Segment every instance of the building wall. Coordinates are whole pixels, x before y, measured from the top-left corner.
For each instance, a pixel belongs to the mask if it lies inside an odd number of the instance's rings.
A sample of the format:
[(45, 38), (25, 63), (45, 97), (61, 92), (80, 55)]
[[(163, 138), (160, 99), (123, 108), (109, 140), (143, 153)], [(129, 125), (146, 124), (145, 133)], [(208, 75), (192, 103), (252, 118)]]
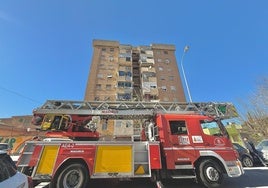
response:
[(93, 53), (89, 75), (84, 98), (87, 101), (97, 100), (104, 101), (128, 100), (131, 101), (154, 101), (177, 102), (184, 102), (186, 101), (184, 92), (175, 55), (175, 46), (166, 44), (153, 44), (149, 46), (134, 46), (121, 44), (117, 41), (99, 40), (93, 40)]
[(156, 63), (155, 70), (156, 68), (157, 81), (159, 89), (159, 98), (163, 101), (181, 102), (185, 102), (186, 101), (182, 84), (180, 77), (179, 69), (177, 63), (175, 53), (175, 46), (171, 45), (159, 44), (152, 44), (152, 47), (154, 52), (154, 56)]
[(32, 116), (28, 115), (29, 116), (14, 116), (10, 118), (1, 118), (0, 121), (0, 143), (8, 143), (10, 147), (11, 149), (12, 147), (11, 153), (15, 153), (24, 145), (25, 141), (30, 140), (37, 136), (38, 137), (42, 137), (44, 136), (44, 132), (40, 132), (36, 130), (36, 126), (35, 126), (31, 124)]
[(116, 73), (118, 68), (118, 59), (119, 43), (115, 41), (111, 41), (93, 40), (93, 53), (90, 70), (85, 94), (85, 100), (89, 101), (100, 100), (104, 100), (110, 97), (110, 100), (115, 100), (115, 86), (117, 82), (116, 77), (117, 77)]

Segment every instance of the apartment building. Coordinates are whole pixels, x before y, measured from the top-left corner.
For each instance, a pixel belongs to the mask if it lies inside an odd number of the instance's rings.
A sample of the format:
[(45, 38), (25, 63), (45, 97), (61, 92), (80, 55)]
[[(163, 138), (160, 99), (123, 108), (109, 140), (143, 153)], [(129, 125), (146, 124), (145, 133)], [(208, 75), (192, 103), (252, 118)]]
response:
[(184, 92), (175, 55), (175, 46), (168, 44), (152, 44), (148, 46), (136, 46), (121, 44), (117, 41), (101, 40), (93, 40), (93, 53), (89, 75), (84, 99), (87, 101), (99, 100), (97, 101), (128, 101), (177, 102), (184, 102), (186, 101)]

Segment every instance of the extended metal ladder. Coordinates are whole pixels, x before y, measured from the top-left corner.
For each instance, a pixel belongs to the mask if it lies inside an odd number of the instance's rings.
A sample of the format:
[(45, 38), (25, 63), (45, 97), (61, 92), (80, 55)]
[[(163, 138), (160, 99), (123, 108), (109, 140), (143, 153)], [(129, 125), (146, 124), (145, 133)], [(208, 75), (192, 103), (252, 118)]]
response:
[(108, 101), (79, 101), (57, 100), (47, 100), (42, 106), (38, 108), (33, 111), (34, 114), (46, 114), (51, 113), (55, 114), (84, 115), (95, 115), (102, 116), (102, 118), (115, 117), (125, 119), (133, 119), (138, 117), (136, 116), (145, 117), (150, 117), (157, 113), (170, 113), (183, 114), (194, 113), (206, 115), (211, 116), (219, 117), (223, 119), (237, 117), (238, 115), (235, 108), (232, 103), (225, 103), (207, 102), (193, 103), (171, 102), (142, 102)]

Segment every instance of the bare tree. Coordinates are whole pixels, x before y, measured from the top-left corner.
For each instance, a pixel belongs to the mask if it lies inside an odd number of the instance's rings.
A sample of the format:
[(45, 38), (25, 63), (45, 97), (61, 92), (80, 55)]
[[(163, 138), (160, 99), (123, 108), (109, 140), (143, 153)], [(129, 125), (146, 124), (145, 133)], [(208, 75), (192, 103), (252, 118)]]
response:
[(268, 138), (268, 78), (264, 77), (266, 78), (262, 78), (257, 84), (257, 88), (255, 93), (249, 98), (246, 109), (246, 113), (243, 118), (243, 116), (241, 116), (244, 123), (243, 130), (241, 130), (251, 136), (254, 140), (258, 141), (265, 137)]

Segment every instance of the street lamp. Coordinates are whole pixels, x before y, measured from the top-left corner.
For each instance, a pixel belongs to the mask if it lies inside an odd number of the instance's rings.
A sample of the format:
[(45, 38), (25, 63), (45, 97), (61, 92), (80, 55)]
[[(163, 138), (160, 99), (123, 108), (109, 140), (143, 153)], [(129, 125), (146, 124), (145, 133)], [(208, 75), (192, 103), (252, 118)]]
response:
[(184, 50), (181, 60), (181, 66), (184, 79), (188, 95), (190, 101), (192, 104), (192, 100), (188, 84), (184, 70), (183, 64), (183, 60), (184, 56), (189, 49), (189, 46), (185, 46), (184, 49)]

